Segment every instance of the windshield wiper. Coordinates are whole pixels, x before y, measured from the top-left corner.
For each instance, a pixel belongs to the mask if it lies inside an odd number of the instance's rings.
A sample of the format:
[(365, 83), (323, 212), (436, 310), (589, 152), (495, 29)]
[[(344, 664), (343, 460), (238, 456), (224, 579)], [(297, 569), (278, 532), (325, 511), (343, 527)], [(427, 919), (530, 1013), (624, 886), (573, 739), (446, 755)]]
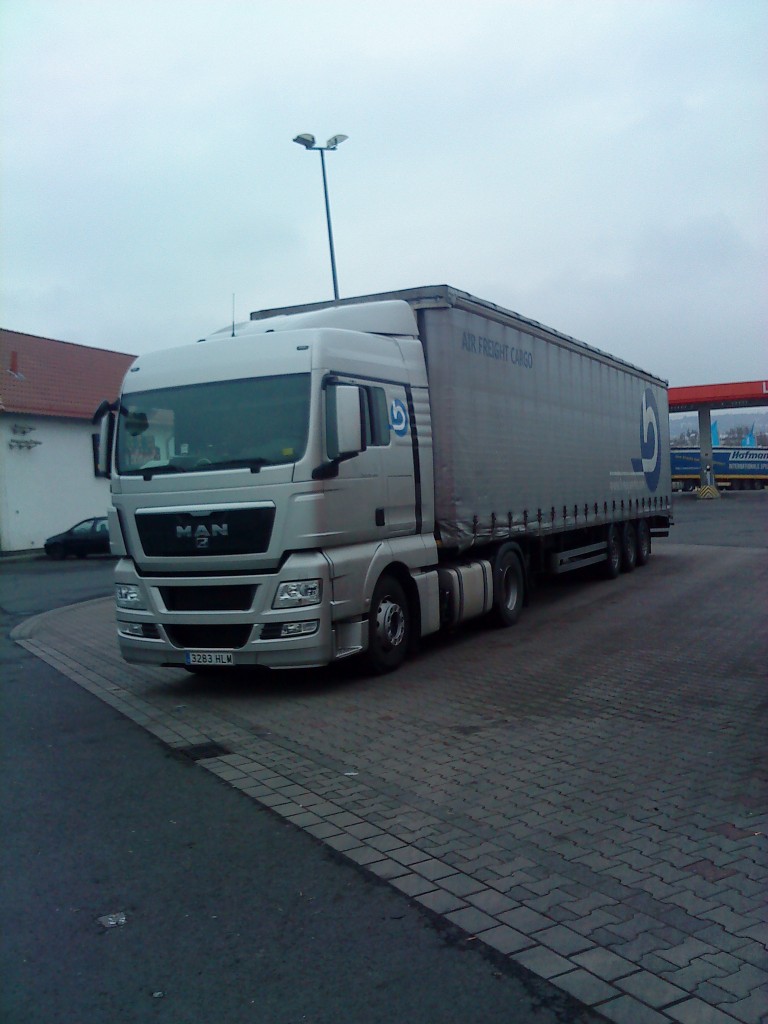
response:
[(147, 481), (157, 474), (201, 472), (240, 468), (249, 469), (251, 473), (257, 473), (265, 466), (277, 465), (276, 461), (265, 458), (259, 457), (255, 458), (240, 458), (227, 460), (219, 462), (211, 462), (204, 460), (188, 465), (182, 465), (175, 463), (170, 463), (159, 466), (149, 467), (136, 471), (133, 475), (140, 475)]
[(150, 467), (137, 471), (136, 475), (142, 475), (144, 480), (148, 481), (156, 474), (184, 473), (189, 471), (185, 466), (169, 463), (161, 466)]

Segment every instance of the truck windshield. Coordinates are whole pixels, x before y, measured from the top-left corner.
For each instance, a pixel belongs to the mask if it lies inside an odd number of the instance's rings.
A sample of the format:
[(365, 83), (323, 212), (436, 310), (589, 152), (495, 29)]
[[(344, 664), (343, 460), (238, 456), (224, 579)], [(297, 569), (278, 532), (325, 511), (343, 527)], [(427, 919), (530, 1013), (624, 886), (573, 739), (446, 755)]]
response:
[(264, 466), (293, 463), (302, 458), (307, 446), (310, 394), (310, 378), (308, 373), (215, 382), (127, 394), (122, 397), (118, 418), (116, 449), (116, 469), (120, 475), (153, 475), (159, 473), (202, 471), (242, 467), (257, 471)]

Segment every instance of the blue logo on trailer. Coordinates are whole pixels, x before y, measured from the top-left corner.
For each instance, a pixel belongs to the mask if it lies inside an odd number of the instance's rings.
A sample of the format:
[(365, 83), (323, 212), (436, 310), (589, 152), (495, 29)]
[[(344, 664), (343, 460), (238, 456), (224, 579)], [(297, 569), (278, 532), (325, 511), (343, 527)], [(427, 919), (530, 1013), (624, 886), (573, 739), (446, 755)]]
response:
[(657, 490), (661, 468), (661, 452), (659, 426), (659, 415), (656, 401), (652, 390), (648, 388), (644, 391), (641, 407), (640, 442), (641, 458), (632, 459), (632, 466), (635, 472), (643, 472), (649, 490), (653, 491)]
[(408, 430), (408, 416), (405, 404), (400, 399), (393, 399), (390, 408), (390, 421), (391, 429), (399, 436), (403, 436), (407, 434)]

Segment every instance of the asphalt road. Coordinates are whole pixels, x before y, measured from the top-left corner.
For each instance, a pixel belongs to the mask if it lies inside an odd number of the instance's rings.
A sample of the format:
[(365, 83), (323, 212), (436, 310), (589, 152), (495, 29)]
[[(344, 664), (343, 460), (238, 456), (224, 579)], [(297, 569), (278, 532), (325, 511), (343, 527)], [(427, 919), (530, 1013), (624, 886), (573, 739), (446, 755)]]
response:
[(695, 494), (676, 493), (674, 500), (674, 513), (677, 526), (672, 532), (670, 539), (679, 543), (733, 547), (768, 548), (768, 491), (723, 493), (720, 500), (699, 500)]
[[(2, 924), (0, 1017), (7, 1023), (167, 1020), (171, 1022), (391, 1022), (584, 1022), (602, 1019), (504, 958), (481, 953), (470, 937), (417, 909), (403, 896), (339, 859), (329, 850), (184, 758), (178, 758), (136, 726), (7, 639), (12, 627), (32, 614), (109, 593), (112, 566), (109, 560), (56, 563), (35, 559), (0, 563), (2, 706), (0, 761), (5, 785), (0, 793), (3, 836), (0, 890)], [(677, 501), (674, 543), (768, 547), (765, 494), (744, 493), (706, 504), (686, 495)], [(573, 601), (569, 580), (537, 595), (544, 604)], [(106, 929), (98, 919), (117, 912), (126, 914), (126, 925)]]
[[(331, 851), (164, 746), (8, 639), (11, 628), (30, 614), (109, 593), (112, 565), (106, 560), (58, 563), (33, 558), (0, 564), (2, 715), (0, 818), (3, 839), (0, 866), (0, 1019), (6, 1024), (169, 1021), (173, 1024), (285, 1024), (506, 1022), (548, 1024), (602, 1019), (545, 982), (474, 947), (471, 938), (415, 908), (405, 897), (336, 858)], [(98, 919), (125, 913), (125, 925), (107, 928)]]

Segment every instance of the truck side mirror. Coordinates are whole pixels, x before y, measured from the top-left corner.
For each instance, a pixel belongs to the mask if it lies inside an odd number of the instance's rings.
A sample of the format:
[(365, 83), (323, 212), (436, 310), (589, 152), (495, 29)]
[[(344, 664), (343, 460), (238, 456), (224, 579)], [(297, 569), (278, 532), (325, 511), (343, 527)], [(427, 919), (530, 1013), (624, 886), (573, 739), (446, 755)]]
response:
[(111, 407), (106, 403), (102, 403), (94, 417), (94, 422), (98, 422), (99, 430), (96, 446), (95, 461), (95, 468), (97, 476), (111, 478), (111, 456), (112, 444), (114, 436), (115, 414)]
[(363, 392), (358, 386), (341, 384), (334, 387), (335, 397), (335, 419), (337, 450), (334, 456), (340, 460), (348, 459), (362, 452), (366, 447), (363, 434)]
[(344, 384), (332, 384), (326, 388), (326, 447), (328, 460), (314, 469), (312, 473), (313, 479), (327, 479), (337, 476), (339, 464), (356, 456), (366, 449), (364, 429), (364, 392), (359, 386)]

